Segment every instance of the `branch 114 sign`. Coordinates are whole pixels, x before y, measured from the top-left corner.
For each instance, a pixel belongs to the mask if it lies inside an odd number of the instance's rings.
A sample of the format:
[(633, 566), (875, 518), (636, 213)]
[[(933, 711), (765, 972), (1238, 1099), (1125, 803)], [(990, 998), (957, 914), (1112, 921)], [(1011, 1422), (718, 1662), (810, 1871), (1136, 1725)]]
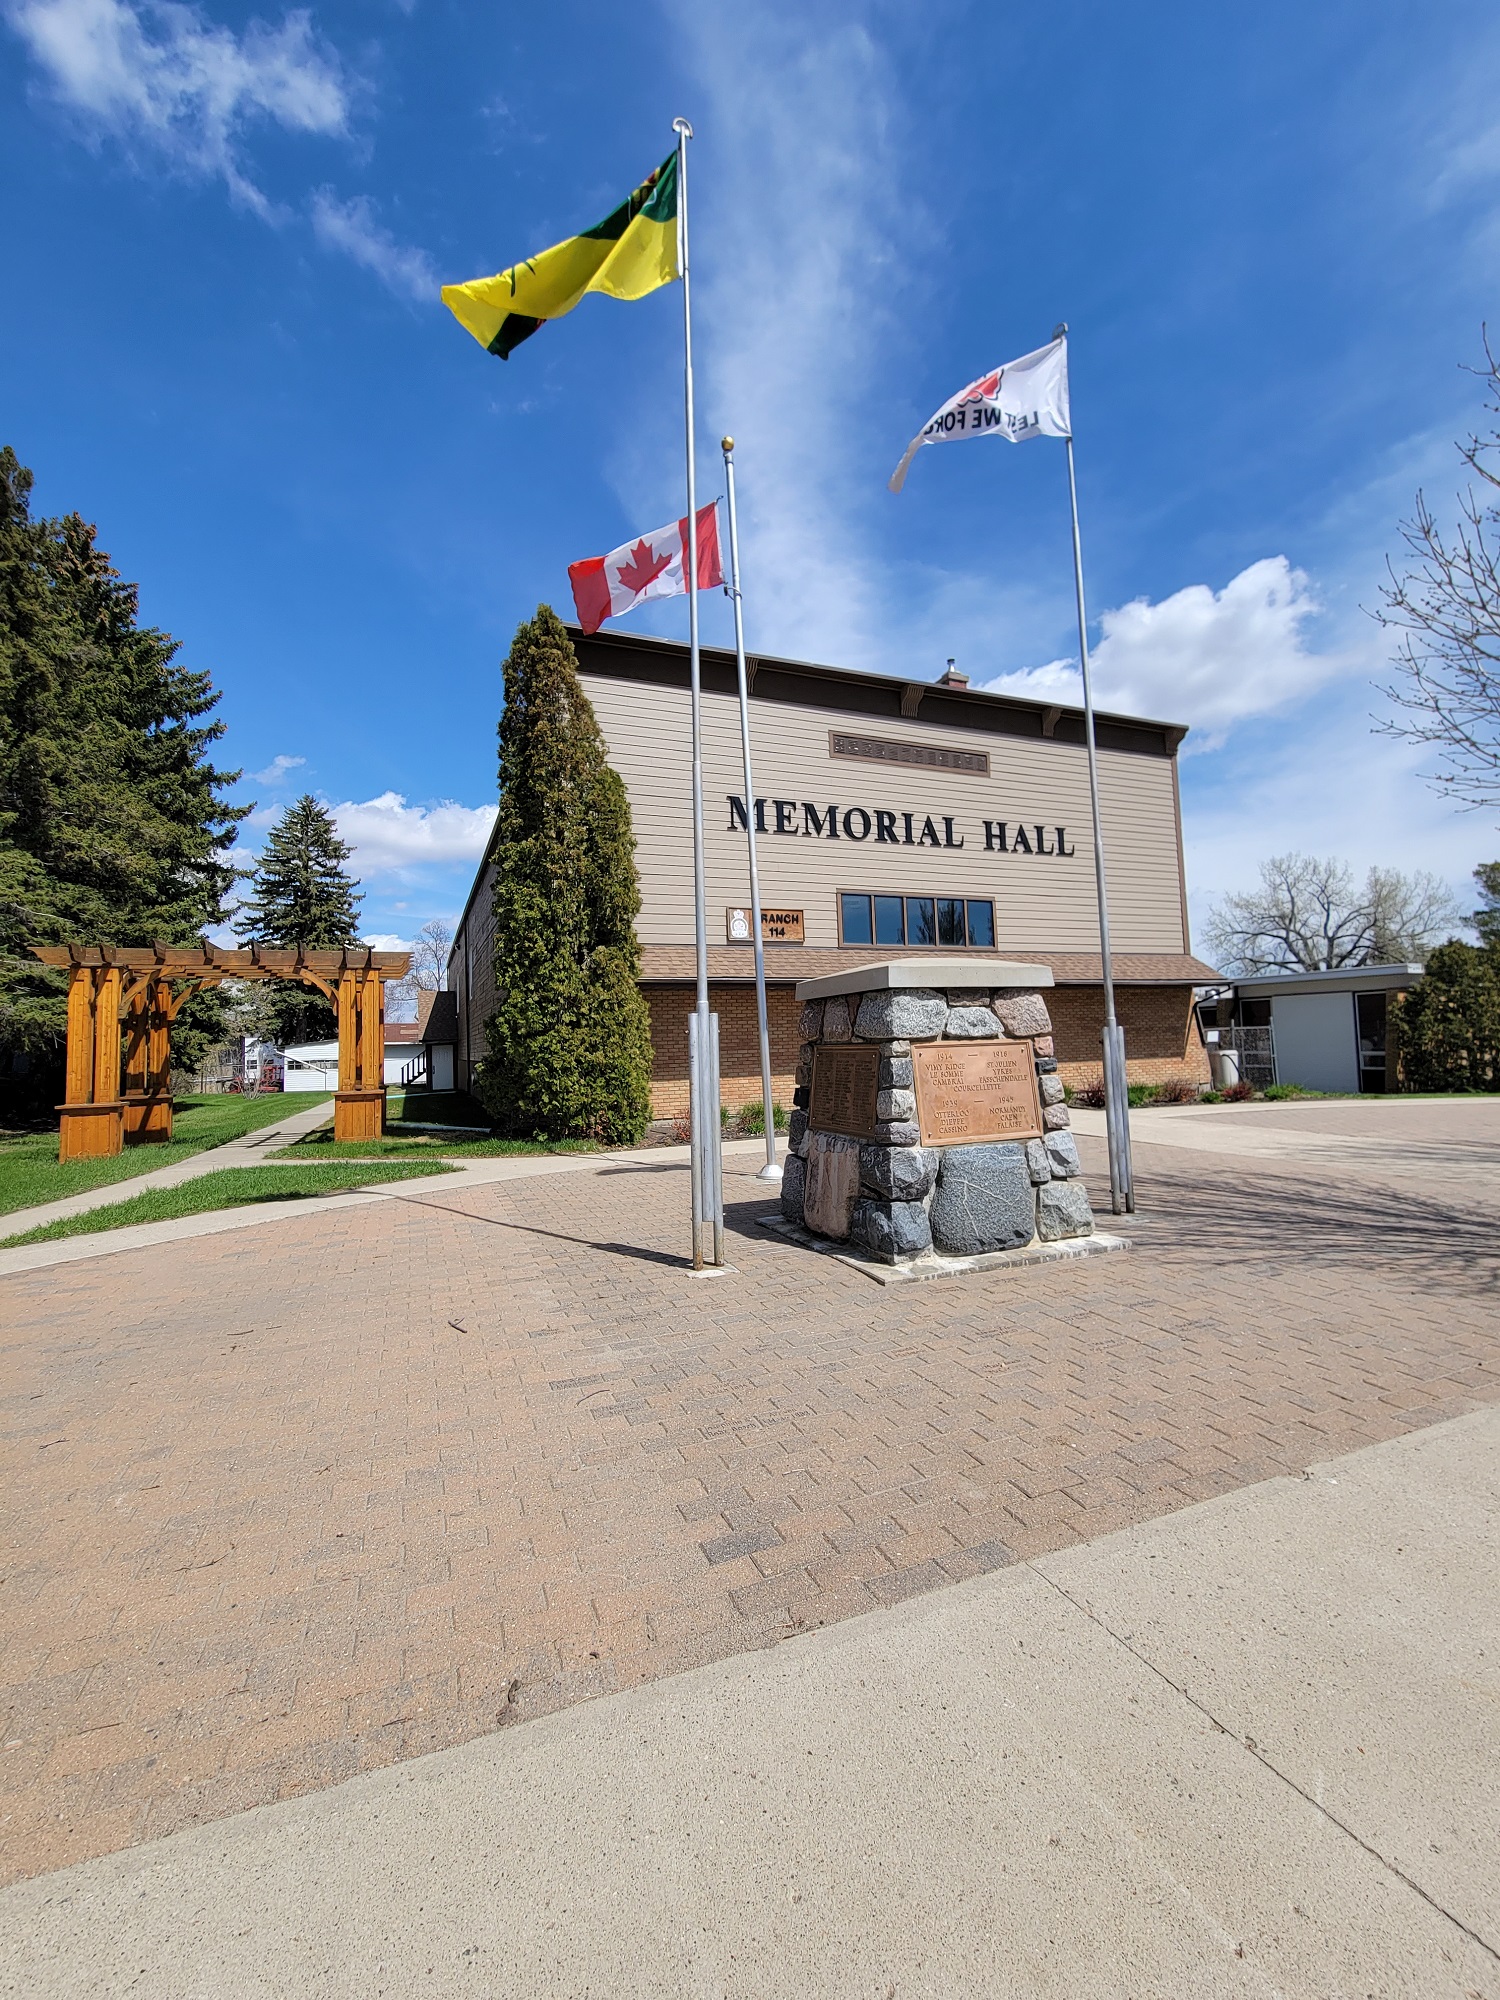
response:
[[(804, 941), (804, 913), (802, 909), (772, 908), (761, 905), (761, 939), (767, 943), (800, 943)], [(753, 911), (747, 906), (736, 906), (726, 910), (726, 936), (730, 943), (749, 943), (753, 936)]]
[[(877, 844), (956, 850), (965, 848), (966, 840), (955, 815), (930, 815), (911, 811), (816, 805), (812, 802), (759, 798), (755, 800), (756, 833), (801, 838), (846, 839), (857, 843), (872, 839)], [(977, 836), (985, 851), (1075, 858), (1064, 825), (981, 818)], [(727, 832), (746, 831), (749, 817), (743, 797), (729, 794)]]

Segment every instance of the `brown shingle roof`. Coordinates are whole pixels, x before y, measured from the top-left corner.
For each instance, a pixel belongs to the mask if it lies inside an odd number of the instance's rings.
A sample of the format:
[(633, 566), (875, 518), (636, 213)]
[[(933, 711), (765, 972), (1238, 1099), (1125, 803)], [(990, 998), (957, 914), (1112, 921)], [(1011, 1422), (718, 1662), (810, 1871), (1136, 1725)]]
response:
[(433, 1045), (456, 1044), (458, 1037), (457, 994), (451, 991), (437, 991), (423, 990), (418, 997), (418, 1021), (419, 1038), (425, 1043)]
[[(766, 976), (769, 982), (783, 984), (846, 970), (880, 957), (873, 948), (765, 947)], [(1223, 976), (1191, 954), (1116, 952), (1112, 959), (1114, 979), (1119, 984), (1204, 984), (1218, 981)], [(641, 982), (651, 984), (692, 982), (696, 976), (695, 952), (692, 946), (643, 945)], [(1004, 956), (1049, 966), (1057, 984), (1099, 984), (1103, 978), (1099, 954), (1014, 951)], [(708, 959), (709, 977), (719, 983), (752, 983), (754, 978), (754, 958), (749, 946), (709, 946)], [(903, 949), (902, 958), (920, 958), (922, 952)], [(933, 956), (952, 956), (940, 951)]]

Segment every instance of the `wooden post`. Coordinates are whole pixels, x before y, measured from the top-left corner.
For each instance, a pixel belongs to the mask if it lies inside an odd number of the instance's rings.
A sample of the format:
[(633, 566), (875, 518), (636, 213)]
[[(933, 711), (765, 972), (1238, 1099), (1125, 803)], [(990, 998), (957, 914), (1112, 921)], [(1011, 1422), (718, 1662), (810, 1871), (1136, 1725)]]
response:
[(70, 971), (68, 999), (66, 1066), (66, 1099), (71, 1104), (83, 1105), (92, 1101), (94, 1058), (94, 968), (75, 964)]
[(127, 1146), (170, 1142), (172, 1135), (172, 1104), (170, 1086), (170, 1024), (173, 1012), (170, 985), (165, 978), (153, 977), (144, 984), (131, 1002), (127, 1015), (126, 1078), (124, 1097), (124, 1141)]
[(60, 1108), (59, 1161), (117, 1155), (123, 1146), (123, 1105), (120, 1095), (120, 1014), (121, 976), (117, 967), (74, 966), (70, 969), (66, 1071), (67, 1100)]
[(383, 984), (378, 973), (369, 970), (362, 978), (361, 1031), (362, 1049), (362, 1089), (383, 1091), (384, 1047), (382, 996)]
[(335, 1100), (335, 1141), (380, 1138), (384, 1131), (382, 979), (375, 970), (345, 970), (339, 975), (338, 1008), (340, 1060), (339, 1087)]

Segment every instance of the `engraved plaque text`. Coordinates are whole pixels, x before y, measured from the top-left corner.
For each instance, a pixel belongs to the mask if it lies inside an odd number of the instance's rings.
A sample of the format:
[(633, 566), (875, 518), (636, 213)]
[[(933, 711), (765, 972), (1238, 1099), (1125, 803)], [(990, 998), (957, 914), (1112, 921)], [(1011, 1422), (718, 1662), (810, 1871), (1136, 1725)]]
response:
[(1026, 1140), (1041, 1136), (1043, 1129), (1031, 1042), (974, 1041), (918, 1046), (913, 1049), (914, 1075), (920, 1135), (923, 1146)]
[(879, 1051), (868, 1046), (824, 1044), (814, 1051), (809, 1122), (809, 1130), (836, 1133), (858, 1139), (872, 1138), (875, 1129), (879, 1062)]
[[(779, 908), (773, 909), (761, 905), (761, 931), (763, 943), (802, 943), (804, 939), (804, 912), (800, 909)], [(738, 906), (726, 910), (726, 932), (729, 943), (747, 943), (751, 941), (753, 928), (753, 913), (748, 907)]]

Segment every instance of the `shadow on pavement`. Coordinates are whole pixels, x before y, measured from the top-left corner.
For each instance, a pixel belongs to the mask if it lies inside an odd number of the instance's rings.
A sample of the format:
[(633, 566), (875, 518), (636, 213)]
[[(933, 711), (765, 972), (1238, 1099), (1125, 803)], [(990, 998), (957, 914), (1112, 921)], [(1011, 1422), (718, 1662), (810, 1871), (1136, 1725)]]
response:
[[(1500, 1229), (1494, 1214), (1444, 1198), (1371, 1185), (1263, 1172), (1241, 1176), (1221, 1173), (1209, 1182), (1172, 1175), (1137, 1175), (1141, 1251), (1186, 1252), (1229, 1265), (1274, 1258), (1322, 1265), (1354, 1265), (1367, 1277), (1377, 1268), (1393, 1282), (1476, 1294), (1500, 1289)], [(1096, 1186), (1091, 1188), (1097, 1215), (1109, 1205)], [(1134, 1218), (1119, 1218), (1120, 1233), (1130, 1234)]]
[(433, 1210), (458, 1219), (552, 1240), (558, 1242), (673, 1268), (683, 1268), (691, 1264), (688, 1256), (615, 1241), (601, 1241), (542, 1228), (510, 1219), (482, 1214), (419, 1197), (396, 1196), (410, 1206)]

